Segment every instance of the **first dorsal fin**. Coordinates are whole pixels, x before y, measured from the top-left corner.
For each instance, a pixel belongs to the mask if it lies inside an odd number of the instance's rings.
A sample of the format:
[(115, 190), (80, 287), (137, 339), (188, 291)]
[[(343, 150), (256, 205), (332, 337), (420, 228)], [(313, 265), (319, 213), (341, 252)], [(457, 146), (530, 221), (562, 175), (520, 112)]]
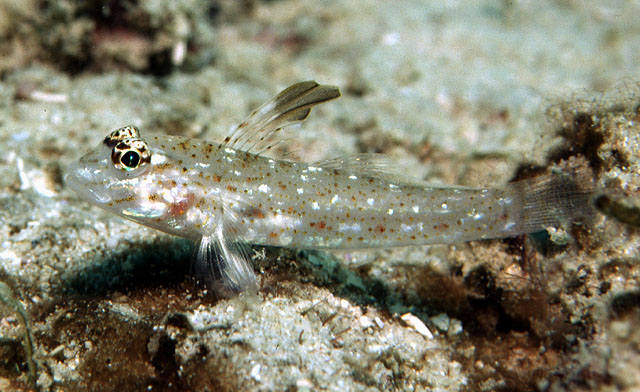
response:
[(279, 131), (285, 126), (294, 124), (305, 120), (309, 114), (313, 106), (339, 97), (340, 93), (338, 88), (334, 86), (321, 85), (314, 81), (305, 81), (293, 85), (284, 90), (254, 111), (240, 124), (232, 131), (231, 135), (226, 138), (223, 145), (253, 153), (258, 154), (271, 148), (279, 142), (272, 140), (275, 133)]

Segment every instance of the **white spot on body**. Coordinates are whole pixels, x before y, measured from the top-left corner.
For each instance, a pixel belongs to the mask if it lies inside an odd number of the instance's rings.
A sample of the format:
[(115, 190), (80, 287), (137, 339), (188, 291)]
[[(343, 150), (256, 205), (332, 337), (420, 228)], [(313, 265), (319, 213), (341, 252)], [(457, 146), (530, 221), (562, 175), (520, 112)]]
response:
[(498, 203), (501, 205), (508, 205), (512, 204), (513, 200), (512, 198), (508, 197), (503, 197), (505, 198), (500, 198), (498, 199)]
[(167, 189), (163, 189), (161, 195), (162, 193), (162, 197), (166, 202), (171, 204), (174, 203), (175, 198), (174, 197), (172, 193)]
[(258, 188), (259, 191), (263, 193), (267, 193), (270, 192), (270, 188), (269, 186), (265, 184), (261, 184)]
[(155, 153), (151, 155), (151, 164), (154, 165), (161, 164), (165, 162), (166, 162), (167, 159), (165, 155), (163, 154), (157, 153)]
[(361, 227), (359, 223), (350, 224), (346, 223), (340, 223), (339, 226), (339, 231), (342, 232), (359, 232), (361, 231)]

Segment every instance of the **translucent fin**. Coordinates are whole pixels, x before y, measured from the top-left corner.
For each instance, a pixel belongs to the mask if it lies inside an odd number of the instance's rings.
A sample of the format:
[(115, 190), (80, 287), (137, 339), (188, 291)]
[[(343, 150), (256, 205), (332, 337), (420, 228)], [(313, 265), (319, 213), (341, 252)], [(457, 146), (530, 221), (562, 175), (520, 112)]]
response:
[(521, 232), (528, 233), (544, 230), (549, 227), (564, 227), (571, 222), (580, 221), (587, 223), (593, 219), (595, 212), (593, 201), (594, 193), (593, 176), (589, 169), (579, 168), (569, 172), (555, 171), (548, 175), (544, 175), (529, 179), (521, 180), (507, 185), (514, 190), (516, 196), (522, 201), (522, 223)]
[(371, 154), (366, 153), (362, 154), (347, 155), (320, 161), (312, 163), (312, 166), (320, 167), (327, 170), (340, 170), (352, 174), (357, 174), (373, 176), (378, 176), (386, 174), (391, 174), (393, 165), (389, 158), (381, 154)]
[(255, 276), (249, 260), (248, 245), (244, 243), (231, 241), (228, 236), (223, 235), (223, 229), (219, 228), (213, 235), (203, 236), (200, 241), (195, 260), (192, 266), (192, 273), (195, 277), (196, 281), (212, 291), (217, 298), (228, 298), (246, 291), (257, 291), (257, 285)]
[(423, 180), (409, 176), (402, 171), (402, 167), (388, 157), (382, 154), (370, 153), (361, 153), (363, 154), (348, 155), (312, 163), (311, 166), (315, 166), (328, 170), (339, 170), (352, 175), (378, 178), (386, 180), (395, 184), (427, 185)]
[(300, 122), (307, 118), (313, 106), (339, 97), (340, 93), (338, 88), (334, 86), (321, 85), (314, 81), (305, 81), (293, 85), (284, 90), (250, 114), (246, 119), (233, 130), (230, 136), (225, 139), (224, 144), (230, 147), (253, 153), (260, 153), (270, 149), (280, 142), (274, 139), (274, 135), (284, 127)]

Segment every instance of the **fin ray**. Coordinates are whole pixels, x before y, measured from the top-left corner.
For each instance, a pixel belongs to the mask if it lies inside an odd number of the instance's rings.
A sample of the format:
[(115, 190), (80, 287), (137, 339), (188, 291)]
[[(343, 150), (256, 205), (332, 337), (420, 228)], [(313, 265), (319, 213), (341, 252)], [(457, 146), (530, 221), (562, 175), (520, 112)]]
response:
[(419, 185), (425, 186), (429, 185), (421, 179), (409, 176), (398, 167), (398, 164), (383, 154), (373, 153), (363, 153), (359, 154), (341, 156), (312, 163), (311, 165), (322, 168), (326, 170), (339, 170), (354, 175), (371, 177), (383, 179), (396, 184)]
[(321, 85), (314, 81), (305, 81), (293, 85), (287, 88), (255, 110), (241, 123), (233, 130), (230, 136), (225, 139), (224, 145), (251, 153), (262, 152), (268, 150), (280, 142), (272, 140), (275, 134), (287, 126), (304, 121), (308, 116), (312, 107), (325, 102), (339, 97), (340, 93), (338, 88), (334, 86)]
[(203, 236), (198, 245), (197, 254), (192, 266), (192, 272), (198, 284), (202, 284), (213, 292), (217, 298), (227, 298), (246, 291), (257, 291), (256, 277), (250, 263), (248, 244), (229, 240), (229, 235), (224, 235), (224, 228), (218, 228), (214, 234)]

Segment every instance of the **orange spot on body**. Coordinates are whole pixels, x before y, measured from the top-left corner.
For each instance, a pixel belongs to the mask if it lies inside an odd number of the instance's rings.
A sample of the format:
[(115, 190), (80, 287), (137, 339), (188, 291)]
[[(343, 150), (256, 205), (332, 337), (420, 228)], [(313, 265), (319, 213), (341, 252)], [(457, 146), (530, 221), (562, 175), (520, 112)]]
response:
[(162, 171), (171, 168), (173, 165), (170, 163), (164, 163), (160, 164), (157, 164), (153, 167), (158, 171)]
[(194, 204), (195, 198), (193, 194), (189, 193), (186, 197), (176, 202), (169, 205), (169, 216), (178, 216), (182, 215)]
[(259, 208), (250, 208), (245, 211), (244, 212), (245, 216), (253, 218), (262, 219), (265, 217), (263, 211)]
[(434, 228), (436, 230), (447, 230), (449, 227), (449, 225), (445, 223), (440, 223), (442, 224), (435, 225)]

